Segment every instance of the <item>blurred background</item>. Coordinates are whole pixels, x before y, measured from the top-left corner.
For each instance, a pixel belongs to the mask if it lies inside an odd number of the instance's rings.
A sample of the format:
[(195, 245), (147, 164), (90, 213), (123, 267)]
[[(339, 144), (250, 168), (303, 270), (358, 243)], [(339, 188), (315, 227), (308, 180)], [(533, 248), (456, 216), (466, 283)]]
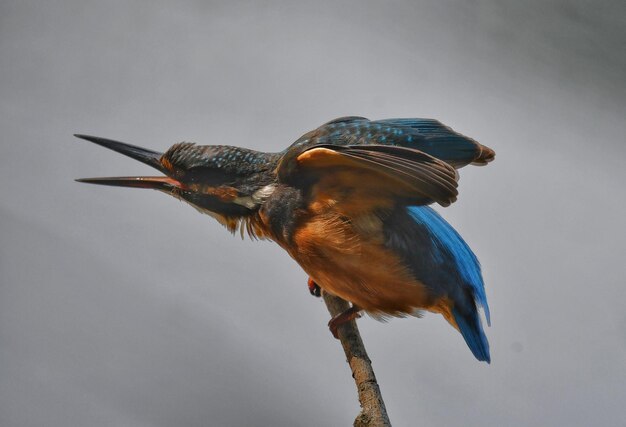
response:
[(384, 325), (366, 317), (358, 321), (394, 426), (623, 425), (626, 397), (625, 218), (626, 4), (622, 1), (318, 1), (314, 2), (0, 1), (0, 236), (0, 425), (8, 426), (350, 426), (359, 409), (352, 378), (340, 345), (328, 334), (326, 307), (307, 292), (305, 273), (274, 243), (235, 239), (211, 218), (157, 192), (80, 185), (73, 178), (154, 173), (149, 167), (71, 136), (83, 132), (162, 150), (179, 141), (236, 145), (278, 152), (308, 130), (340, 115), (435, 118), (497, 150), (497, 160), (487, 167), (462, 169), (459, 202), (441, 212), (469, 242), (483, 264), (493, 326), (487, 330), (493, 357), (491, 366), (475, 361), (460, 335), (439, 316), (427, 314), (423, 319), (395, 319)]

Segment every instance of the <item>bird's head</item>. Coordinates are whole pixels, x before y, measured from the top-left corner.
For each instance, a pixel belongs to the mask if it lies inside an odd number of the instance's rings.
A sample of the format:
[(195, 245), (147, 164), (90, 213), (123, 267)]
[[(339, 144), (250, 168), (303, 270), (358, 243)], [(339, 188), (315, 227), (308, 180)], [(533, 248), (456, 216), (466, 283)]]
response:
[(264, 153), (237, 147), (220, 145), (210, 146), (201, 146), (190, 143), (178, 143), (163, 153), (120, 142), (102, 138), (84, 135), (74, 135), (80, 138), (98, 144), (149, 165), (162, 172), (164, 176), (133, 176), (77, 179), (80, 182), (103, 185), (153, 189), (161, 191), (187, 202), (202, 212), (214, 217), (232, 231), (236, 229), (241, 220), (253, 214), (272, 192), (275, 186), (275, 170), (277, 159), (275, 154)]

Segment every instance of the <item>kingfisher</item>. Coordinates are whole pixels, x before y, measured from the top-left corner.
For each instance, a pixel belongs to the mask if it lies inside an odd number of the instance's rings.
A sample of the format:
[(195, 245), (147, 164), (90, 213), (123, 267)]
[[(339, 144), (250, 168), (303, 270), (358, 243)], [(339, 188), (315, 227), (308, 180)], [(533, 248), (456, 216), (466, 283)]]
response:
[(370, 121), (364, 117), (350, 116), (332, 120), (303, 135), (282, 152), (272, 153), (225, 145), (198, 145), (188, 142), (177, 143), (163, 153), (108, 139), (85, 135), (76, 136), (145, 163), (161, 172), (162, 176), (134, 176), (77, 179), (85, 183), (158, 190), (186, 202), (201, 212), (213, 217), (231, 232), (277, 242), (309, 275), (308, 286), (311, 293), (319, 297), (322, 290), (350, 302), (350, 308), (331, 319), (328, 326), (336, 338), (339, 326), (366, 313), (377, 319), (412, 315), (418, 317), (425, 311), (441, 314), (462, 336), (476, 359), (490, 363), (489, 344), (483, 329), (479, 308), (483, 309), (487, 325), (490, 318), (480, 263), (474, 253), (454, 228), (429, 206), (436, 203), (446, 208), (457, 199), (459, 174), (457, 170), (467, 165), (485, 165), (496, 157), (493, 150), (433, 119), (407, 118)]

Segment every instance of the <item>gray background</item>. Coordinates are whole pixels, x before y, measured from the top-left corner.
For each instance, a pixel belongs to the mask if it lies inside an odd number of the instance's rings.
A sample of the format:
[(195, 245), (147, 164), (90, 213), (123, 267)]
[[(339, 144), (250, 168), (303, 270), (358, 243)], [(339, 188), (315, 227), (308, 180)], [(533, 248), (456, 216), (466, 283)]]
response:
[(358, 411), (354, 387), (339, 344), (328, 335), (326, 307), (307, 293), (305, 273), (273, 243), (234, 239), (210, 218), (156, 192), (87, 186), (71, 181), (78, 177), (155, 173), (141, 164), (70, 136), (77, 132), (109, 137), (161, 150), (182, 140), (278, 151), (309, 130), (334, 117), (353, 114), (375, 118), (434, 117), (496, 149), (498, 157), (489, 167), (463, 169), (459, 202), (441, 212), (465, 237), (482, 260), (494, 325), (488, 331), (494, 362), (489, 366), (475, 361), (459, 334), (437, 315), (380, 323), (365, 317), (359, 323), (395, 425), (500, 426), (545, 425), (556, 426), (623, 425), (626, 396), (626, 320), (624, 280), (625, 208), (626, 3), (622, 1), (547, 1), (313, 2), (307, 5), (287, 1), (240, 3), (137, 1), (5, 1), (0, 2), (0, 234), (0, 426), (349, 426)]

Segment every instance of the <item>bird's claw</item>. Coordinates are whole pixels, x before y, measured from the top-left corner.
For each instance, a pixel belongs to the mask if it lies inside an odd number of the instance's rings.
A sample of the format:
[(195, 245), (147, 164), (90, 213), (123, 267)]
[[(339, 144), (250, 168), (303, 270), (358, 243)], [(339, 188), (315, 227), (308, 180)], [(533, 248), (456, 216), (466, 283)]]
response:
[(313, 296), (317, 297), (321, 297), (321, 289), (319, 285), (317, 285), (313, 279), (309, 277), (308, 281), (308, 285), (309, 291)]
[(362, 316), (360, 312), (361, 308), (353, 305), (353, 306), (343, 312), (336, 315), (328, 321), (328, 327), (334, 338), (339, 339), (338, 332), (338, 327), (352, 320), (358, 319)]

